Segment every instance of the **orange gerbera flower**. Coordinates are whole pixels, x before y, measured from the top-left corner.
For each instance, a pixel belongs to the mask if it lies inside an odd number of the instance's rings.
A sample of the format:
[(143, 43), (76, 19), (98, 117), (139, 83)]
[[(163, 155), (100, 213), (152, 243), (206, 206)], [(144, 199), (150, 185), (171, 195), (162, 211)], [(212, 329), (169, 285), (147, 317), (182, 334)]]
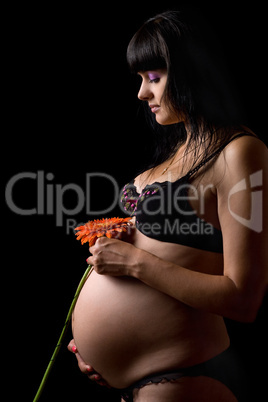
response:
[(76, 234), (77, 240), (81, 240), (82, 245), (87, 242), (89, 243), (89, 247), (93, 246), (96, 242), (97, 238), (105, 236), (109, 238), (113, 238), (118, 236), (118, 233), (126, 232), (128, 227), (131, 225), (131, 217), (126, 218), (108, 218), (97, 220), (90, 221), (83, 225), (74, 229), (79, 231)]

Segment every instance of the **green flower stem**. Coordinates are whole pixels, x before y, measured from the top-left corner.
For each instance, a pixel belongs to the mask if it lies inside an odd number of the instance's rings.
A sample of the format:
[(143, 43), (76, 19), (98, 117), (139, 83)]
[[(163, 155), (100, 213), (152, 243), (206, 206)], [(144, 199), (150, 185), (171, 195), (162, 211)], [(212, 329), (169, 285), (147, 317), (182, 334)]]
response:
[(43, 377), (38, 390), (33, 401), (33, 402), (37, 402), (39, 399), (42, 393), (53, 365), (62, 345), (62, 343), (68, 328), (76, 302), (82, 288), (88, 277), (92, 272), (94, 268), (90, 265), (89, 265), (86, 270), (79, 284), (68, 312), (62, 331), (57, 344), (54, 351), (49, 363)]

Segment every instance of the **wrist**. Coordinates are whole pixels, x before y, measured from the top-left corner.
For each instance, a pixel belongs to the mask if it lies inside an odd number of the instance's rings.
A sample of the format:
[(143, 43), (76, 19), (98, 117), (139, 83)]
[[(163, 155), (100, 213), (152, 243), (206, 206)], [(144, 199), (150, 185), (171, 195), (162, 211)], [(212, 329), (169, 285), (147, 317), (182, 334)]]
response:
[(137, 252), (135, 262), (133, 266), (132, 275), (135, 278), (141, 281), (146, 281), (146, 277), (151, 274), (147, 271), (149, 271), (155, 267), (159, 258), (152, 254), (146, 251), (141, 249), (137, 249)]

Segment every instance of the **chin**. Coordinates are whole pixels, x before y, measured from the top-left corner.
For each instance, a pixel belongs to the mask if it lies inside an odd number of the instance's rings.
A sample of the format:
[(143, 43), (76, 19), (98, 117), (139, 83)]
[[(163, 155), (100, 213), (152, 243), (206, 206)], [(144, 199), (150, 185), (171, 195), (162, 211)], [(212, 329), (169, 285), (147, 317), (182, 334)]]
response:
[(156, 119), (157, 123), (164, 126), (168, 125), (172, 125), (183, 121), (183, 119), (177, 118), (179, 117), (172, 115), (174, 116), (167, 115), (163, 116), (162, 117), (160, 113), (157, 116), (156, 114)]
[(178, 119), (174, 120), (168, 119), (170, 120), (164, 119), (156, 119), (157, 123), (164, 126), (171, 125), (181, 122), (182, 120), (181, 121)]

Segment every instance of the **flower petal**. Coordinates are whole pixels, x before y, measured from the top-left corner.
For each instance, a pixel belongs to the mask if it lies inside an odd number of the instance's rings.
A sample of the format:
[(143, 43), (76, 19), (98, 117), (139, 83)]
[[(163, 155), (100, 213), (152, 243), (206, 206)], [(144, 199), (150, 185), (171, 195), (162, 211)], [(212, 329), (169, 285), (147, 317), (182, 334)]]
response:
[(77, 240), (81, 240), (82, 245), (88, 241), (90, 247), (95, 243), (97, 238), (100, 237), (105, 236), (109, 238), (116, 237), (118, 236), (118, 232), (126, 232), (128, 226), (133, 225), (130, 221), (131, 217), (126, 218), (102, 218), (104, 219), (90, 221), (85, 224), (74, 229), (79, 231), (76, 234)]

